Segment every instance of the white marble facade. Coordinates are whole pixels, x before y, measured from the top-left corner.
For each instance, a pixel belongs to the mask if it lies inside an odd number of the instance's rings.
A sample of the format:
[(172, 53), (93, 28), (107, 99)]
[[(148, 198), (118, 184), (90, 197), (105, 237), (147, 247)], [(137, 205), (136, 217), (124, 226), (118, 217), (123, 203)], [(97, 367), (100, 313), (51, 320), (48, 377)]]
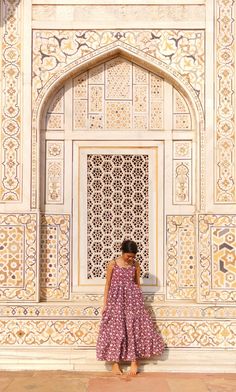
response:
[[(231, 0), (214, 0), (128, 1), (85, 1), (3, 0), (1, 4), (1, 92), (0, 239), (0, 343), (3, 349), (0, 358), (0, 368), (55, 368), (92, 370), (103, 369), (104, 365), (95, 361), (95, 348), (103, 301), (104, 281), (107, 262), (119, 252), (119, 245), (124, 238), (132, 238), (138, 243), (142, 287), (147, 305), (165, 340), (168, 348), (162, 359), (147, 361), (150, 371), (185, 370), (201, 371), (206, 364), (201, 357), (210, 358), (209, 371), (235, 371), (232, 358), (235, 353), (236, 246), (235, 183), (235, 41), (235, 3)], [(33, 356), (38, 360), (37, 364), (28, 360)], [(227, 358), (226, 367), (219, 365)], [(200, 360), (203, 366), (195, 365)]]

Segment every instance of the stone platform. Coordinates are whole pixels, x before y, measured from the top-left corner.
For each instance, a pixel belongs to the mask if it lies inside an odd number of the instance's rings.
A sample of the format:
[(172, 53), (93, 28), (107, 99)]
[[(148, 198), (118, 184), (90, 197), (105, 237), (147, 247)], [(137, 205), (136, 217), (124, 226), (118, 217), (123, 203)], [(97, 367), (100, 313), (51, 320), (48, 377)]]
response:
[(165, 373), (159, 373), (141, 372), (134, 376), (130, 376), (125, 373), (120, 376), (114, 375), (108, 372), (76, 372), (54, 371), (38, 371), (10, 372), (0, 372), (0, 392), (23, 392), (27, 391), (42, 392), (64, 392), (68, 390), (71, 392), (121, 392), (142, 392), (149, 390), (163, 392), (235, 392), (236, 388), (236, 374), (221, 374)]

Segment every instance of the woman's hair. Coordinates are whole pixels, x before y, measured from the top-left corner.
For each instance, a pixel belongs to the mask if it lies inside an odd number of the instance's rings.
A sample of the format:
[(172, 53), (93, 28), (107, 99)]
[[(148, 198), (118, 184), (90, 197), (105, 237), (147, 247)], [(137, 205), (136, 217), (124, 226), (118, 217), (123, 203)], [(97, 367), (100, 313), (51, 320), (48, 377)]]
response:
[(136, 243), (134, 241), (130, 240), (124, 240), (121, 245), (121, 251), (124, 253), (134, 253), (136, 254), (138, 252), (138, 248)]

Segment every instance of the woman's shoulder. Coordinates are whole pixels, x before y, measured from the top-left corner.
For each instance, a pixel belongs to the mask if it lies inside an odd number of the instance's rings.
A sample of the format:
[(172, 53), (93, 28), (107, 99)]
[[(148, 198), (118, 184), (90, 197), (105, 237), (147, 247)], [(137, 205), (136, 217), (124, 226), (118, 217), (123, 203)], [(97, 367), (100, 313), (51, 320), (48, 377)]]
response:
[(116, 261), (117, 260), (113, 259), (109, 261), (107, 265), (107, 268), (111, 269), (115, 266), (116, 262)]

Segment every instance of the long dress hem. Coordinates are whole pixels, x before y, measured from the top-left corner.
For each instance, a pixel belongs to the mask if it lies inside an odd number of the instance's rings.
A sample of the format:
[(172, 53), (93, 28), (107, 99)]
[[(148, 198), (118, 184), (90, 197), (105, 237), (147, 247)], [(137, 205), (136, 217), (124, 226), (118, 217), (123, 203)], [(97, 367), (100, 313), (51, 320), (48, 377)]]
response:
[(96, 354), (97, 360), (106, 361), (130, 361), (139, 359), (143, 359), (162, 354), (164, 352), (165, 346), (162, 336), (157, 332), (153, 322), (149, 313), (145, 307), (144, 300), (141, 288), (135, 283), (135, 264), (128, 268), (119, 266), (115, 263), (112, 273), (111, 282), (109, 290), (106, 309), (102, 316), (99, 331), (96, 348)]

